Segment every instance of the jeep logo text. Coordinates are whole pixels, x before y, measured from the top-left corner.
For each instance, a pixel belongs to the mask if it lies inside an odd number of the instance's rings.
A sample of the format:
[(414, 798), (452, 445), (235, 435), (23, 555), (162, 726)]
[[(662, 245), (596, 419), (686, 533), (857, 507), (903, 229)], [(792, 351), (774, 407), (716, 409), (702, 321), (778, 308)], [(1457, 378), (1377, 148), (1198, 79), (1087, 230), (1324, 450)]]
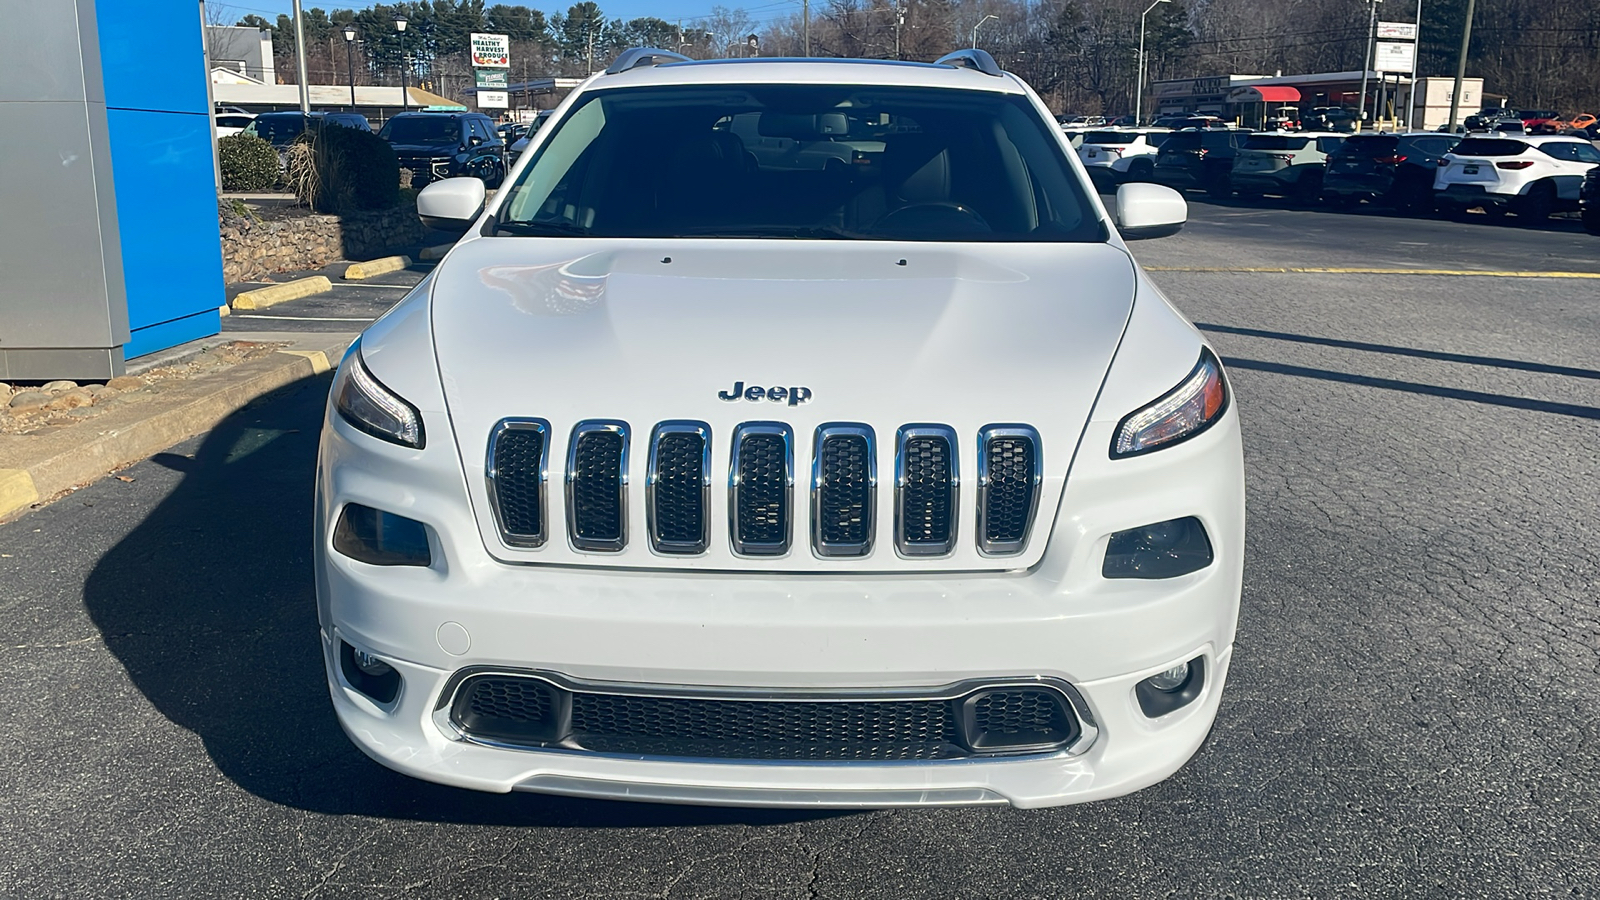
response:
[(801, 386), (784, 387), (780, 386), (767, 387), (757, 386), (746, 387), (744, 382), (738, 380), (729, 391), (719, 391), (718, 396), (721, 400), (733, 402), (741, 399), (755, 401), (764, 399), (776, 402), (787, 402), (791, 407), (808, 402), (812, 396), (812, 392), (809, 388)]

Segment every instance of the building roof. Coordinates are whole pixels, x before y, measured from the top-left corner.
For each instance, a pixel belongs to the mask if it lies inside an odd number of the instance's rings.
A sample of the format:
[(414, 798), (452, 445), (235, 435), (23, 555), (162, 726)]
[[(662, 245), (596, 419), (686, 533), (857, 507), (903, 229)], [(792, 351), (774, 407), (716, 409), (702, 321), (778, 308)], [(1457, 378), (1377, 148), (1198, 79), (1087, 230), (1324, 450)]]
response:
[[(294, 84), (229, 83), (214, 81), (212, 88), (213, 100), (218, 105), (292, 107), (298, 107), (300, 100), (299, 86)], [(397, 86), (370, 86), (358, 85), (355, 89), (355, 108), (402, 108), (402, 89)], [(347, 85), (313, 85), (308, 86), (310, 105), (314, 108), (338, 107), (347, 108), (351, 106), (351, 88)], [(460, 106), (457, 102), (416, 87), (411, 87), (406, 90), (410, 108), (420, 109), (432, 106)]]

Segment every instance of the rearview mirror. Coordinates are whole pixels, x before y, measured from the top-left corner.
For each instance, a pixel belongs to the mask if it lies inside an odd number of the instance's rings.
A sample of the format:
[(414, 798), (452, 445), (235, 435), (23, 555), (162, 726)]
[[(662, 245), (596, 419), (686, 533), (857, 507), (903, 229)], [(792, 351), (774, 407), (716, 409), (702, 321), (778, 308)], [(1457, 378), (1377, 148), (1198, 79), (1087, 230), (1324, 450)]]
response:
[(1119, 187), (1117, 193), (1116, 223), (1123, 240), (1137, 240), (1169, 236), (1181, 230), (1187, 219), (1187, 203), (1178, 192), (1165, 186), (1146, 183), (1128, 183)]
[(453, 233), (465, 233), (483, 210), (486, 193), (483, 181), (475, 177), (454, 177), (435, 182), (423, 188), (417, 198), (417, 212), (423, 224), (430, 228)]

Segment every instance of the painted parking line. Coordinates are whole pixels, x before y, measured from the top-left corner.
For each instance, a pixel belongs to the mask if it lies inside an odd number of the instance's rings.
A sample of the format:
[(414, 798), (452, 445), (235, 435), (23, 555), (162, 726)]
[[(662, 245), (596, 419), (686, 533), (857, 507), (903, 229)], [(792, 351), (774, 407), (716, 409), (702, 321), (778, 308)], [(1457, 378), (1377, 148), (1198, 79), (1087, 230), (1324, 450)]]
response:
[(1204, 267), (1182, 266), (1144, 266), (1145, 271), (1156, 272), (1206, 273), (1327, 274), (1394, 275), (1461, 277), (1532, 278), (1555, 279), (1600, 279), (1600, 272), (1511, 271), (1340, 267)]

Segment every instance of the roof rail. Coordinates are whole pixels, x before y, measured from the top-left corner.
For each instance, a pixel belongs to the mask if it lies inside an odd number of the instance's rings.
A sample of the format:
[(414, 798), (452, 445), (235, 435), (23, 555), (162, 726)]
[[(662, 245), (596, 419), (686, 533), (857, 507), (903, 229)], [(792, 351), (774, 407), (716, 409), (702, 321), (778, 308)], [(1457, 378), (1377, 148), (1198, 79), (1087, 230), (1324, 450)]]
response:
[(617, 74), (637, 67), (658, 65), (667, 62), (692, 62), (691, 58), (681, 54), (656, 48), (632, 48), (621, 53), (613, 63), (605, 70), (605, 74)]
[(973, 69), (987, 75), (999, 77), (1003, 74), (1002, 69), (988, 52), (980, 49), (972, 48), (954, 51), (936, 60), (935, 64), (956, 67), (964, 67)]

